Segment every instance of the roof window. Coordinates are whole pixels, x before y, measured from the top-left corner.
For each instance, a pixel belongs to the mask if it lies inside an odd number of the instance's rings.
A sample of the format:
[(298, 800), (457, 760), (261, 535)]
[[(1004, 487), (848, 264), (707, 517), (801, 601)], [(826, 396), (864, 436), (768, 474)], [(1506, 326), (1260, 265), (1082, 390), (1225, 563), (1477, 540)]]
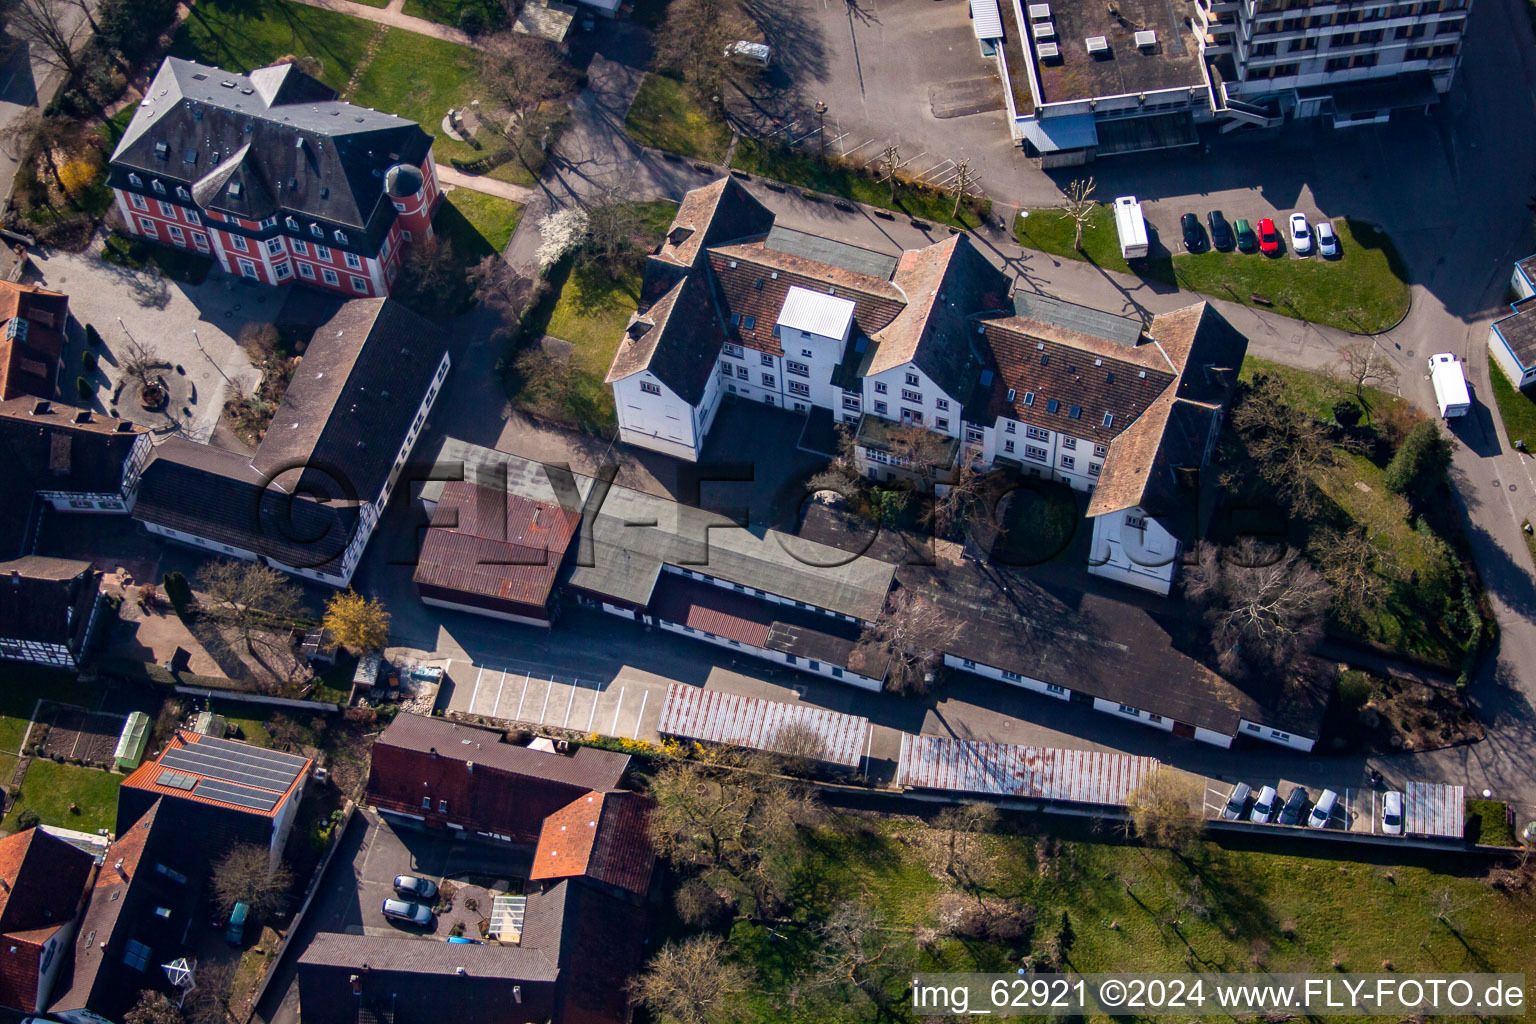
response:
[(1047, 405), (1047, 411), (1054, 414), (1058, 412), (1060, 407), (1060, 401), (1055, 399), (1049, 399)]
[(157, 158), (162, 159), (168, 159), (169, 149), (168, 143), (162, 141), (154, 143), (154, 152)]
[(1007, 394), (1007, 400), (1011, 402), (1015, 399), (1016, 393), (1015, 389), (1009, 388)]
[(339, 244), (347, 244), (349, 240), (347, 233), (337, 228), (333, 233), (334, 240)]
[(1105, 413), (1102, 422), (1103, 427), (1108, 428), (1113, 425), (1113, 413)]
[(1074, 406), (1069, 407), (1069, 418), (1075, 420), (1080, 419), (1082, 410), (1080, 406)]
[(1035, 400), (1035, 392), (1027, 392), (1024, 397), (1024, 405), (1027, 407), (1033, 407)]
[(240, 182), (236, 181), (229, 182), (227, 191), (230, 196), (237, 198), (241, 196), (243, 188)]

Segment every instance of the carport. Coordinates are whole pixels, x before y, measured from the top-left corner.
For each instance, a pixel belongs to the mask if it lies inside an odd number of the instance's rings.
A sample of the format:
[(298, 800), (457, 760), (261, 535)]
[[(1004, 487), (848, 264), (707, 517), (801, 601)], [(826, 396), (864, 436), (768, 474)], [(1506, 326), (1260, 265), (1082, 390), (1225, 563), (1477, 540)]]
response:
[(1004, 36), (998, 0), (970, 0), (970, 11), (974, 33), (980, 45), (983, 56), (992, 56), (995, 52), (996, 45)]
[(1098, 145), (1098, 134), (1094, 116), (1090, 113), (1052, 117), (1021, 117), (1017, 123), (1027, 146), (1032, 148), (1032, 154), (1042, 158), (1043, 166), (1065, 166), (1084, 162), (1087, 152)]

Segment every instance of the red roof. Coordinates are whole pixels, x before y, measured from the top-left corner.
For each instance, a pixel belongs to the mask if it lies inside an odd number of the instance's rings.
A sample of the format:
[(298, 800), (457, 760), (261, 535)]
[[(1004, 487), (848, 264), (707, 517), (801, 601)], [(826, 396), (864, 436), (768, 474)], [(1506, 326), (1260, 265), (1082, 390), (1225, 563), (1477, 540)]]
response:
[[(53, 381), (64, 342), (63, 330), (68, 317), (68, 297), (60, 293), (48, 291), (35, 286), (0, 281), (0, 401), (24, 395), (53, 398)], [(10, 325), (13, 320), (19, 325), (14, 329)]]
[[(249, 814), (271, 818), (275, 816), (307, 776), (313, 764), (312, 760), (230, 740), (214, 739), (185, 730), (178, 730), (159, 757), (144, 762), (124, 779), (121, 787), (142, 790), (177, 799), (188, 800)], [(243, 754), (273, 765), (272, 771), (261, 770), (261, 777), (253, 776), (246, 765), (231, 763), (228, 757), (199, 757), (197, 767), (171, 756), (203, 742), (212, 750), (232, 753), (236, 760)], [(272, 801), (270, 807), (255, 806), (214, 795), (225, 793), (255, 802)], [(183, 784), (166, 784), (170, 779)]]
[[(43, 947), (61, 927), (75, 919), (94, 865), (92, 856), (35, 827), (0, 840), (0, 945), (17, 952), (0, 955), (0, 1005), (30, 1011), (37, 1009), (39, 964)], [(53, 955), (63, 956), (62, 948)]]
[(657, 588), (650, 610), (660, 618), (720, 637), (766, 649), (775, 618), (774, 607), (754, 598), (709, 584), (688, 583), (668, 580), (668, 586)]
[(655, 857), (649, 833), (652, 804), (647, 798), (628, 792), (599, 793), (594, 791), (581, 797), (547, 817), (543, 824), (529, 877), (533, 881), (583, 876), (643, 895), (648, 890)]
[(464, 481), (447, 482), (433, 516), (434, 524), (423, 543), (414, 578), (418, 584), (478, 594), (526, 605), (542, 606), (547, 603), (557, 575), (581, 517), (579, 512)]

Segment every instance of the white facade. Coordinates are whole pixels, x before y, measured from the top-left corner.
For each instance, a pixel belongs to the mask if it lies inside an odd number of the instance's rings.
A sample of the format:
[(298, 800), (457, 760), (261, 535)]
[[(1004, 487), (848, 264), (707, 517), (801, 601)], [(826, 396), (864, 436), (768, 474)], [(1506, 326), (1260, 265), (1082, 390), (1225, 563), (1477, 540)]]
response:
[(962, 401), (942, 390), (912, 361), (863, 378), (863, 408), (870, 414), (895, 422), (925, 426), (934, 432), (957, 438), (961, 436)]
[(612, 383), (621, 441), (689, 461), (697, 461), (718, 408), (723, 391), (719, 375), (711, 373), (698, 405), (690, 404), (648, 370), (642, 370)]
[(52, 490), (40, 490), (35, 493), (57, 511), (66, 512), (118, 514), (131, 513), (136, 494), (139, 476), (153, 448), (149, 432), (141, 432), (130, 450), (118, 491), (112, 492), (79, 492)]
[(1129, 584), (1165, 595), (1169, 593), (1179, 559), (1180, 543), (1158, 520), (1138, 508), (1133, 508), (1094, 517), (1088, 569), (1090, 574)]
[(1487, 343), (1491, 357), (1505, 373), (1509, 380), (1518, 388), (1524, 388), (1536, 382), (1536, 366), (1524, 366), (1504, 337), (1499, 326), (1502, 321), (1495, 321), (1489, 328)]

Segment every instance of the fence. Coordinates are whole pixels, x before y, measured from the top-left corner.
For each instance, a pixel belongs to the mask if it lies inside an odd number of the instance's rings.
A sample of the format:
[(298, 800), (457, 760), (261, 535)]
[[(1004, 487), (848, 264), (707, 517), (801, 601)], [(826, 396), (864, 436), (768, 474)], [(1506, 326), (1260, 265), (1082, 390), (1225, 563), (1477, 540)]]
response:
[(176, 693), (207, 698), (248, 702), (303, 710), (336, 711), (338, 706), (335, 702), (313, 701), (276, 697), (250, 693), (242, 691), (175, 685), (173, 688)]

